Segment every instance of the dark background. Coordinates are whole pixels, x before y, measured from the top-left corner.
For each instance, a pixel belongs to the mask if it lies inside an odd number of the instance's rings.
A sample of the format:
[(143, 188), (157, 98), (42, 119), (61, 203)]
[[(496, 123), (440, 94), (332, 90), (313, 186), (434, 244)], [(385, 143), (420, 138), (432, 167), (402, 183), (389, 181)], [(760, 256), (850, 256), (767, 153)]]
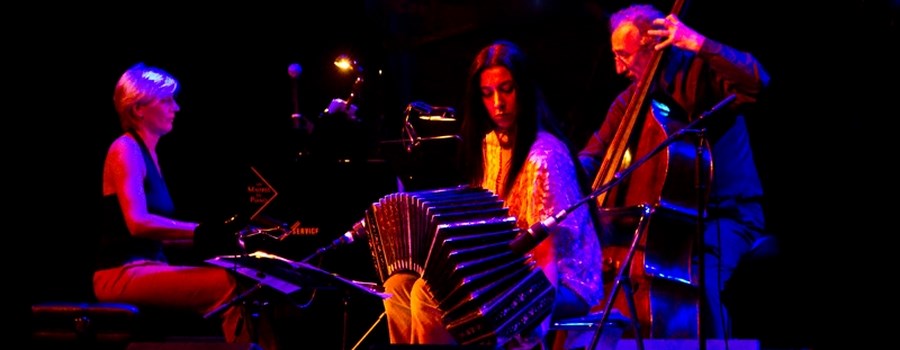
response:
[[(246, 188), (256, 168), (280, 193), (265, 213), (282, 221), (320, 227), (319, 236), (294, 238), (284, 254), (301, 259), (347, 230), (372, 201), (397, 190), (393, 179), (398, 174), (377, 141), (398, 139), (405, 106), (412, 101), (459, 108), (467, 66), (478, 49), (497, 38), (517, 41), (532, 58), (553, 109), (563, 121), (574, 144), (581, 145), (600, 122), (611, 99), (627, 82), (614, 74), (605, 16), (631, 1), (473, 1), (394, 1), (306, 2), (281, 6), (243, 3), (228, 5), (145, 4), (97, 8), (69, 5), (26, 8), (7, 14), (24, 20), (7, 30), (6, 56), (15, 59), (8, 68), (6, 150), (11, 156), (13, 225), (26, 237), (27, 269), (15, 269), (29, 301), (90, 299), (91, 240), (99, 207), (102, 162), (108, 145), (120, 134), (112, 102), (113, 88), (122, 71), (139, 61), (168, 70), (182, 83), (175, 130), (160, 143), (159, 154), (173, 197), (186, 216), (197, 218), (228, 214), (247, 204)], [(772, 333), (789, 345), (821, 344), (872, 311), (865, 301), (878, 301), (877, 272), (891, 257), (877, 249), (891, 213), (892, 120), (900, 114), (890, 103), (897, 99), (898, 1), (845, 0), (808, 7), (772, 1), (698, 1), (688, 1), (681, 20), (709, 37), (756, 54), (772, 76), (772, 88), (759, 113), (749, 120), (754, 150), (767, 193), (766, 206), (770, 231), (782, 240), (784, 260), (770, 286), (773, 305), (779, 305)], [(357, 100), (361, 125), (332, 133), (319, 142), (326, 147), (350, 144), (351, 164), (310, 163), (295, 154), (305, 143), (290, 122), (295, 96), (302, 114), (316, 118), (332, 99), (348, 97), (353, 76), (340, 75), (331, 63), (338, 54), (351, 54), (364, 67), (365, 82)], [(321, 265), (331, 271), (362, 280), (375, 279), (367, 248), (357, 245), (323, 255)], [(335, 343), (340, 339), (340, 298), (323, 298), (319, 309), (302, 326), (304, 335)], [(355, 341), (380, 314), (380, 303), (362, 297), (351, 304), (350, 340)], [(286, 72), (290, 63), (300, 63), (304, 72), (294, 81)], [(665, 12), (672, 4), (656, 1)]]

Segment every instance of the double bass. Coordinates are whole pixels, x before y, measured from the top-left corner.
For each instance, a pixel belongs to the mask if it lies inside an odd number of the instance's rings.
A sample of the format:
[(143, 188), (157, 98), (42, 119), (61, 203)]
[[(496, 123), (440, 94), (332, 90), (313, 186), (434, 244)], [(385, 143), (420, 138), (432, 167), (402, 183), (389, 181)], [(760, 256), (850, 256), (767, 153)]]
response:
[[(699, 335), (700, 301), (699, 278), (691, 266), (697, 244), (700, 224), (705, 214), (702, 205), (707, 193), (701, 184), (710, 184), (712, 163), (708, 146), (696, 135), (678, 133), (687, 123), (687, 118), (678, 105), (662, 96), (649, 97), (666, 50), (655, 50), (644, 75), (638, 80), (622, 120), (608, 148), (592, 187), (595, 191), (611, 183), (616, 185), (596, 196), (601, 224), (600, 234), (604, 264), (605, 288), (609, 296), (617, 281), (611, 278), (624, 264), (628, 263), (626, 295), (618, 295), (610, 300), (621, 313), (637, 321), (643, 338), (695, 338)], [(676, 0), (671, 13), (678, 14), (683, 6), (684, 0)], [(635, 252), (629, 258), (628, 253), (633, 247)], [(628, 177), (621, 177), (624, 170)]]

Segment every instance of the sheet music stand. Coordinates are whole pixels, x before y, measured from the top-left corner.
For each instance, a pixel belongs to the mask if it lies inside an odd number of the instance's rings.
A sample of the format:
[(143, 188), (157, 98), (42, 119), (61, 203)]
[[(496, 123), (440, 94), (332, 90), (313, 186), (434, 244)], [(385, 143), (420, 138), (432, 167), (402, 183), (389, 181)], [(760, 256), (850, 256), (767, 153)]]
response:
[(395, 140), (383, 140), (378, 143), (379, 148), (378, 152), (385, 160), (399, 179), (402, 191), (413, 191), (455, 186), (460, 184), (462, 177), (453, 162), (461, 140), (458, 131), (460, 122), (455, 116), (455, 109), (448, 107), (434, 107), (422, 102), (417, 101), (409, 104), (406, 109), (406, 114), (400, 137)]
[(318, 268), (303, 262), (295, 261), (261, 251), (249, 254), (220, 256), (206, 260), (207, 263), (227, 269), (254, 280), (260, 284), (269, 287), (286, 295), (294, 294), (304, 288), (320, 288), (353, 291), (382, 298), (390, 296), (379, 289), (378, 284), (351, 280)]
[(351, 292), (374, 296), (384, 300), (391, 295), (383, 292), (378, 284), (351, 280), (318, 268), (303, 262), (294, 261), (272, 254), (260, 251), (249, 254), (220, 256), (206, 260), (207, 263), (224, 268), (251, 279), (257, 282), (256, 286), (235, 298), (228, 303), (207, 314), (207, 318), (218, 313), (237, 303), (242, 302), (257, 291), (264, 287), (268, 287), (285, 295), (290, 296), (306, 288), (335, 290), (344, 292), (344, 319), (342, 333), (342, 341), (346, 349), (348, 330), (348, 296)]

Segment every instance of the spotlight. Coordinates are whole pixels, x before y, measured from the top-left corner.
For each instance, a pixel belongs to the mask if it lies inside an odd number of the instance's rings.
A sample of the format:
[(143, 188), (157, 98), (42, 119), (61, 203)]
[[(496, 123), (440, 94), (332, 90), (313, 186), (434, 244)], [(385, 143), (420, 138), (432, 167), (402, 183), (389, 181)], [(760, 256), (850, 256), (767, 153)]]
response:
[(347, 55), (339, 55), (335, 60), (333, 64), (341, 70), (347, 72), (353, 72), (362, 73), (362, 67), (358, 65), (357, 61), (353, 59)]

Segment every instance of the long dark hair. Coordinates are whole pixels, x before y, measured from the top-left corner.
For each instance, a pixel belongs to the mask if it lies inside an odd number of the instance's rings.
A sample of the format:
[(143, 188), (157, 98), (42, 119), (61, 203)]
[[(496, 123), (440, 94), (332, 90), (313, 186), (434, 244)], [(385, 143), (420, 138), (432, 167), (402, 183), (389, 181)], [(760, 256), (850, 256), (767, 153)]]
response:
[(482, 145), (481, 140), (494, 129), (494, 125), (483, 104), (481, 95), (480, 76), (485, 69), (496, 66), (508, 68), (516, 87), (516, 133), (509, 173), (503, 187), (503, 193), (507, 193), (523, 166), (532, 145), (537, 137), (538, 131), (544, 131), (552, 134), (567, 145), (572, 160), (575, 165), (580, 187), (583, 193), (589, 193), (589, 184), (576, 155), (548, 106), (538, 83), (530, 72), (526, 57), (521, 49), (515, 44), (506, 40), (498, 40), (480, 50), (470, 66), (463, 104), (463, 118), (460, 134), (462, 141), (459, 156), (460, 169), (466, 181), (475, 186), (481, 185), (484, 175)]

